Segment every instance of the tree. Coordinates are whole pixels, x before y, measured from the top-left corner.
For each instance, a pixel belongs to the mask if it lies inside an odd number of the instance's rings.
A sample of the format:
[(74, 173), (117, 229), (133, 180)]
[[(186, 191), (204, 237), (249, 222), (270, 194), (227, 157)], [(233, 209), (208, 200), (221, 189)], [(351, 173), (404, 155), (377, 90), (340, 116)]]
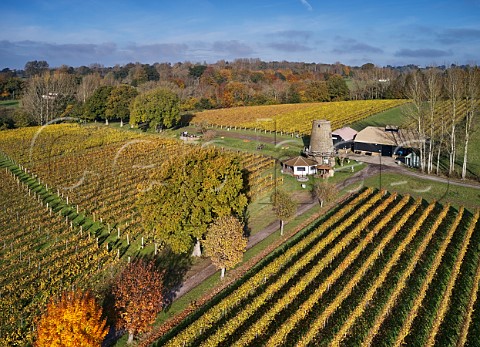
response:
[(130, 115), (130, 106), (134, 99), (138, 94), (137, 90), (133, 87), (126, 85), (121, 85), (114, 88), (107, 99), (106, 106), (105, 115), (106, 119), (120, 119), (121, 123), (120, 127), (123, 127), (123, 121), (128, 119)]
[(478, 66), (468, 67), (465, 79), (466, 101), (465, 133), (464, 142), (464, 151), (462, 169), (461, 177), (464, 179), (466, 178), (468, 158), (469, 141), (471, 133), (476, 125), (476, 119), (478, 116), (479, 107), (478, 105), (478, 101), (480, 97), (480, 72)]
[(193, 77), (198, 80), (202, 75), (207, 68), (207, 66), (205, 65), (197, 65), (189, 67), (189, 75)]
[(457, 67), (452, 67), (447, 70), (446, 79), (446, 88), (450, 106), (447, 112), (447, 117), (450, 124), (447, 132), (450, 138), (449, 151), (449, 176), (451, 176), (455, 169), (455, 164), (457, 152), (457, 126), (460, 120), (463, 115), (459, 112), (460, 104), (462, 98), (464, 94), (464, 71)]
[(26, 76), (29, 77), (42, 74), (47, 71), (49, 70), (49, 64), (45, 61), (39, 61), (35, 60), (33, 61), (29, 61), (26, 63), (24, 68)]
[(281, 230), (280, 234), (283, 235), (284, 223), (286, 221), (293, 217), (296, 211), (297, 207), (297, 203), (293, 200), (289, 194), (282, 190), (276, 190), (271, 196), (272, 207), (277, 217), (280, 221)]
[[(420, 166), (422, 173), (425, 171), (426, 165), (426, 130), (427, 126), (426, 124), (427, 120), (426, 103), (425, 105), (426, 97), (426, 88), (423, 73), (419, 70), (415, 70), (408, 76), (406, 84), (406, 95), (412, 101), (403, 108), (403, 109), (407, 116), (413, 119), (415, 123), (415, 131), (417, 136), (420, 158)], [(403, 143), (398, 145), (404, 145)]]
[(105, 119), (106, 124), (108, 124), (108, 118), (106, 118), (107, 101), (114, 87), (111, 86), (102, 86), (97, 88), (93, 94), (88, 98), (84, 106), (84, 115), (86, 119), (92, 120)]
[[(428, 102), (428, 137), (429, 139), (427, 151), (427, 173), (431, 174), (433, 170), (433, 159), (435, 146), (437, 146), (439, 155), (440, 155), (444, 134), (444, 121), (443, 117), (438, 117), (441, 118), (437, 121), (435, 114), (442, 91), (442, 78), (439, 69), (435, 68), (429, 68), (425, 73), (425, 79), (426, 95)], [(439, 122), (441, 125), (439, 134), (435, 129), (438, 125)], [(437, 172), (438, 170), (439, 162), (437, 164)]]
[(347, 85), (344, 79), (339, 75), (333, 75), (328, 78), (327, 82), (327, 86), (330, 97), (331, 100), (336, 101), (345, 100), (346, 98), (349, 94), (349, 90)]
[(160, 169), (151, 177), (151, 181), (144, 186), (139, 187), (141, 192), (136, 203), (142, 215), (144, 228), (147, 232), (163, 242), (170, 247), (173, 252), (177, 254), (190, 252), (195, 243), (195, 250), (194, 255), (200, 255), (200, 244), (204, 237), (210, 224), (217, 218), (231, 215), (242, 216), (247, 203), (247, 199), (244, 193), (244, 186), (242, 170), (238, 158), (232, 154), (223, 153), (214, 148), (204, 148), (184, 146), (180, 154), (165, 161)]
[(147, 122), (150, 128), (155, 128), (157, 125), (169, 128), (173, 126), (180, 120), (179, 99), (177, 95), (167, 89), (162, 88), (158, 88), (137, 96), (134, 100), (131, 107), (130, 120), (130, 125), (136, 125)]
[(135, 87), (148, 81), (148, 77), (147, 73), (145, 69), (142, 65), (137, 63), (132, 69), (131, 68), (128, 75), (130, 82), (131, 80), (131, 85)]
[(47, 306), (46, 312), (39, 320), (37, 326), (37, 336), (35, 346), (41, 347), (62, 346), (101, 346), (102, 342), (108, 331), (106, 327), (106, 320), (101, 318), (102, 314), (102, 310), (95, 300), (88, 292), (84, 294), (77, 292), (64, 292), (59, 301), (50, 301)]
[(205, 252), (207, 256), (211, 258), (212, 262), (217, 268), (221, 269), (221, 277), (223, 280), (226, 269), (231, 269), (241, 261), (247, 245), (248, 240), (244, 235), (244, 226), (235, 216), (225, 216), (216, 220), (209, 228), (204, 242)]
[(144, 332), (148, 326), (154, 322), (157, 315), (162, 310), (163, 298), (163, 273), (157, 270), (153, 261), (145, 262), (147, 261), (139, 260), (133, 263), (128, 264), (116, 280), (112, 292), (115, 302), (115, 308), (119, 317), (118, 326), (127, 330), (129, 334), (127, 344), (132, 343), (135, 334)]
[(329, 93), (326, 82), (324, 81), (313, 81), (308, 84), (305, 92), (305, 96), (308, 102), (322, 102), (329, 101), (330, 98)]
[(88, 99), (92, 96), (96, 89), (100, 87), (102, 80), (99, 74), (95, 73), (96, 74), (90, 74), (83, 77), (81, 82), (77, 90), (77, 100), (85, 104)]
[(60, 116), (65, 110), (68, 105), (73, 103), (76, 90), (76, 84), (74, 75), (57, 72), (51, 74), (48, 70), (41, 75), (36, 75), (30, 78), (22, 100), (22, 106), (26, 112), (30, 113), (35, 118), (37, 123), (42, 125), (47, 123)]
[(331, 201), (336, 197), (338, 193), (338, 189), (337, 189), (335, 184), (332, 184), (327, 181), (320, 181), (322, 182), (318, 182), (314, 185), (314, 189), (313, 192), (315, 197), (319, 200), (320, 206), (321, 207), (323, 207), (324, 203), (327, 203)]

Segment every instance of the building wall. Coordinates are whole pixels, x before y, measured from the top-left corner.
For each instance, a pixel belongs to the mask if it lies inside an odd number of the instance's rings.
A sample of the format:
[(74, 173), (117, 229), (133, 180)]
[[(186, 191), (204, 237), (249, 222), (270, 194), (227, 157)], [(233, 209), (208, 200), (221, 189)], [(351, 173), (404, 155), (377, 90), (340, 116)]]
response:
[(315, 153), (331, 153), (334, 151), (331, 130), (331, 126), (330, 121), (324, 120), (314, 120), (312, 126), (312, 130), (310, 140), (310, 144), (309, 151)]
[(359, 151), (375, 153), (379, 153), (382, 149), (382, 145), (378, 144), (374, 144), (359, 142), (354, 142), (354, 151)]
[(316, 174), (316, 169), (315, 167), (305, 166), (297, 166), (295, 167), (294, 168), (294, 175), (298, 175), (300, 176), (307, 175), (311, 175)]

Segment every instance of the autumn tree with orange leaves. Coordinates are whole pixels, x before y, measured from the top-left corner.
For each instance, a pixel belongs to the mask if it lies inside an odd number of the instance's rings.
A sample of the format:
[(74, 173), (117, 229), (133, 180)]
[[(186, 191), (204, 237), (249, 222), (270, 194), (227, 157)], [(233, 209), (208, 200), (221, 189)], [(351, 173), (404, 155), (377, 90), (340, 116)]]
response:
[(64, 292), (58, 301), (53, 300), (49, 302), (45, 313), (39, 320), (37, 324), (37, 335), (35, 346), (39, 347), (72, 346), (101, 346), (102, 342), (108, 331), (106, 324), (106, 320), (102, 318), (102, 310), (90, 293), (70, 292)]
[(119, 276), (112, 290), (115, 302), (115, 308), (118, 313), (118, 328), (124, 328), (128, 331), (129, 335), (127, 343), (129, 344), (133, 342), (134, 335), (145, 331), (148, 326), (154, 322), (157, 315), (162, 310), (163, 296), (163, 273), (157, 270), (153, 261), (148, 262), (141, 260), (136, 261), (136, 262), (129, 264)]

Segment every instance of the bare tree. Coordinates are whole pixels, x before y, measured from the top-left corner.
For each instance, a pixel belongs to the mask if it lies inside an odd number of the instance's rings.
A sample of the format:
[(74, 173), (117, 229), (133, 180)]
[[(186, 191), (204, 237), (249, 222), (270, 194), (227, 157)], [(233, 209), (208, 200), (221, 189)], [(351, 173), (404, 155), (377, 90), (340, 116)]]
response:
[(45, 124), (59, 116), (64, 112), (68, 104), (72, 102), (76, 91), (75, 76), (59, 72), (50, 73), (48, 70), (41, 75), (36, 75), (30, 78), (26, 91), (22, 100), (23, 107), (25, 111), (33, 116), (38, 124)]
[(468, 148), (469, 144), (470, 136), (472, 129), (475, 124), (475, 119), (478, 115), (478, 102), (480, 91), (480, 74), (479, 69), (476, 65), (475, 67), (470, 67), (468, 68), (465, 80), (466, 111), (465, 128), (464, 151), (461, 177), (465, 180), (466, 176), (468, 159)]
[(425, 100), (425, 83), (423, 73), (419, 70), (415, 70), (407, 77), (406, 93), (407, 97), (412, 101), (404, 107), (404, 111), (408, 117), (413, 119), (415, 123), (415, 129), (418, 137), (418, 141), (420, 156), (420, 167), (422, 172), (425, 172), (426, 164), (425, 156), (426, 142), (426, 123)]
[(455, 163), (457, 147), (456, 140), (457, 125), (460, 117), (459, 110), (459, 105), (463, 96), (464, 89), (463, 83), (464, 71), (457, 67), (452, 67), (447, 70), (446, 81), (446, 88), (449, 99), (450, 105), (448, 112), (449, 119), (448, 134), (450, 139), (449, 148), (449, 175), (452, 175), (455, 169)]
[(95, 73), (96, 74), (92, 74), (84, 76), (77, 90), (77, 99), (84, 104), (88, 98), (92, 95), (97, 88), (101, 86), (102, 82), (102, 80), (99, 74)]
[(433, 170), (433, 161), (435, 144), (441, 145), (443, 141), (443, 126), (440, 127), (440, 134), (438, 134), (438, 129), (435, 128), (438, 123), (438, 119), (443, 117), (437, 117), (436, 112), (441, 94), (442, 90), (442, 79), (440, 70), (434, 67), (426, 70), (425, 73), (425, 79), (426, 95), (428, 102), (428, 129), (426, 129), (428, 134), (428, 146), (426, 149), (426, 155), (427, 173), (431, 174)]

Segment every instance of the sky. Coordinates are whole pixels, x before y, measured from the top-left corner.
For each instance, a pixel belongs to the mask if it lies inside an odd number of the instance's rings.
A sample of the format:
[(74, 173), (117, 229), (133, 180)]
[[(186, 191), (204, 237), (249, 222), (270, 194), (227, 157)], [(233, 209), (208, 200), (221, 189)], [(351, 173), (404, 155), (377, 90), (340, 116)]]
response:
[(0, 68), (23, 69), (27, 61), (46, 60), (51, 67), (99, 64), (111, 66), (138, 62), (142, 63), (171, 62), (213, 63), (219, 60), (232, 61), (239, 58), (258, 58), (264, 61), (290, 61), (332, 64), (336, 62), (354, 66), (372, 63), (378, 66), (473, 64), (480, 64), (480, 0), (340, 0), (155, 0), (18, 0), (0, 2)]

